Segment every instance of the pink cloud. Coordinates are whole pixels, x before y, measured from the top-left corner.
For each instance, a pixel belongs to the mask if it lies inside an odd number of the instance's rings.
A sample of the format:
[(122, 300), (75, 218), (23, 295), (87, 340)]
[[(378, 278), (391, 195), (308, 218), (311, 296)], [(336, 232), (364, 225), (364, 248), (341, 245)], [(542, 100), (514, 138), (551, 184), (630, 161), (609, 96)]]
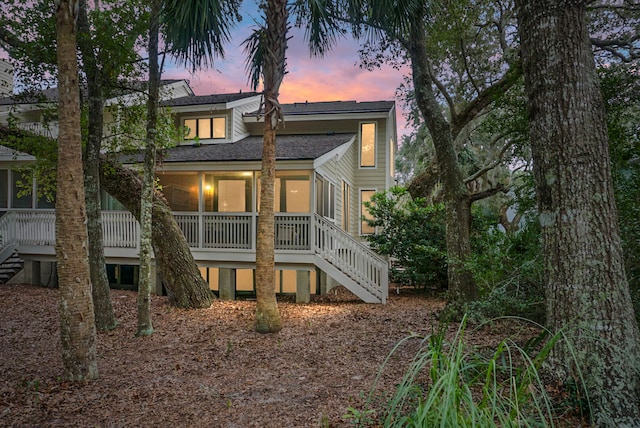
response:
[[(373, 71), (368, 71), (358, 67), (358, 43), (352, 39), (341, 39), (325, 57), (319, 58), (311, 57), (300, 30), (294, 30), (287, 51), (287, 73), (282, 84), (280, 92), (280, 101), (284, 103), (347, 100), (365, 101), (396, 100), (398, 111), (397, 115), (399, 136), (407, 133), (406, 122), (402, 114), (400, 101), (394, 98), (396, 90), (409, 70), (405, 69), (399, 71), (387, 66)], [(245, 68), (245, 55), (241, 48), (227, 48), (227, 56), (215, 63), (215, 68), (192, 74), (174, 67), (165, 72), (163, 78), (184, 78), (189, 79), (194, 92), (199, 95), (215, 93), (225, 93), (251, 90), (247, 83), (247, 74)], [(240, 37), (234, 38), (234, 44), (247, 37), (248, 29), (242, 29)]]

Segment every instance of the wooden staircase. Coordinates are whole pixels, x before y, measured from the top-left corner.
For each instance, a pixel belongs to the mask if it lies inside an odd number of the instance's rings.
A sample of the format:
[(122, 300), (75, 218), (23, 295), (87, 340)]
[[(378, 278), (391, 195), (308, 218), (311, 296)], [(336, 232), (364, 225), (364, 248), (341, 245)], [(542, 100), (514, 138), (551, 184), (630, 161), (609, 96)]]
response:
[(12, 278), (19, 272), (21, 271), (24, 265), (24, 261), (19, 257), (18, 253), (14, 251), (5, 260), (0, 263), (0, 284), (4, 284)]
[(315, 215), (315, 243), (314, 247), (315, 257), (315, 265), (337, 281), (365, 302), (370, 303), (386, 303), (388, 295), (388, 262), (370, 249), (364, 244), (321, 216)]

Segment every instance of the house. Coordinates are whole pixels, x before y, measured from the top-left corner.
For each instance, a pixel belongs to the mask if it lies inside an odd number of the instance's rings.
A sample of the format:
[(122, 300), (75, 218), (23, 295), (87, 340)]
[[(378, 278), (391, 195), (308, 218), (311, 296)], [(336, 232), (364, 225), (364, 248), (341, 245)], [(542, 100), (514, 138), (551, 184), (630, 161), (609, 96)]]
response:
[[(375, 192), (388, 189), (393, 183), (393, 157), (396, 146), (396, 109), (393, 101), (365, 102), (348, 101), (306, 102), (283, 105), (284, 126), (277, 134), (275, 250), (277, 292), (296, 294), (299, 301), (308, 301), (309, 294), (323, 293), (336, 284), (342, 284), (366, 302), (386, 302), (388, 288), (387, 261), (370, 250), (361, 237), (373, 232), (361, 219), (366, 213), (362, 206)], [(185, 81), (171, 81), (172, 89), (162, 103), (170, 109), (176, 126), (187, 129), (186, 137), (164, 153), (157, 174), (159, 182), (200, 268), (211, 289), (225, 298), (254, 291), (254, 273), (263, 123), (260, 116), (261, 95), (256, 92), (195, 96)], [(12, 169), (16, 164), (34, 161), (30, 156), (3, 149), (0, 153), (0, 229), (6, 258), (16, 250), (27, 265), (22, 275), (34, 281), (42, 280), (44, 264), (54, 262), (54, 213), (51, 204), (32, 195), (19, 196), (18, 182), (26, 178)], [(108, 194), (103, 197), (104, 247), (112, 281), (121, 282), (126, 272), (133, 277), (138, 261), (138, 223)], [(22, 127), (36, 131), (42, 128), (27, 120), (39, 118), (37, 104), (16, 104), (5, 98), (0, 100), (0, 122), (10, 106), (21, 115)], [(108, 120), (115, 121), (117, 113), (110, 109)]]

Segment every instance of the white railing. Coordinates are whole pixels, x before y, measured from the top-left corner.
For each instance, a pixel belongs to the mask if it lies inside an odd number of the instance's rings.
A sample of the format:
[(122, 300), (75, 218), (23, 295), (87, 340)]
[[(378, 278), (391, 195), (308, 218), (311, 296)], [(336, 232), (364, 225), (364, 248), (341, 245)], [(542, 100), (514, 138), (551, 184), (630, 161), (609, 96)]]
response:
[(39, 210), (37, 211), (16, 211), (12, 212), (14, 228), (13, 235), (13, 239), (21, 245), (32, 246), (55, 246), (55, 212), (52, 210)]
[(19, 123), (18, 128), (43, 136), (53, 139), (56, 139), (58, 136), (58, 128), (57, 124), (46, 125), (42, 123), (38, 122), (31, 122), (27, 123)]
[(123, 248), (138, 248), (140, 238), (138, 222), (133, 215), (125, 211), (106, 211), (102, 213), (103, 243), (104, 247)]
[(382, 258), (361, 242), (355, 239), (337, 226), (318, 215), (314, 215), (315, 231), (314, 251), (321, 257), (326, 260), (382, 302), (386, 301), (388, 286), (388, 262)]
[(214, 248), (231, 249), (250, 250), (254, 248), (254, 216), (250, 214), (233, 214), (211, 213), (203, 215), (203, 248)]
[[(302, 251), (313, 252), (380, 301), (386, 302), (388, 284), (388, 263), (365, 245), (319, 215), (291, 213), (277, 213), (275, 219), (275, 249), (282, 251)], [(257, 213), (175, 213), (175, 218), (189, 245), (192, 249), (255, 251), (255, 238), (257, 222)], [(0, 218), (0, 252), (9, 244), (27, 246), (55, 246), (55, 210), (17, 210), (9, 212)], [(139, 249), (139, 226), (137, 220), (128, 211), (106, 211), (102, 214), (104, 247)]]
[(311, 251), (311, 223), (309, 214), (278, 213), (275, 217), (274, 231), (275, 237), (275, 249), (280, 250), (306, 251)]
[(13, 237), (13, 217), (11, 213), (7, 213), (0, 218), (0, 263), (4, 262), (8, 258), (14, 253), (16, 248), (15, 241)]

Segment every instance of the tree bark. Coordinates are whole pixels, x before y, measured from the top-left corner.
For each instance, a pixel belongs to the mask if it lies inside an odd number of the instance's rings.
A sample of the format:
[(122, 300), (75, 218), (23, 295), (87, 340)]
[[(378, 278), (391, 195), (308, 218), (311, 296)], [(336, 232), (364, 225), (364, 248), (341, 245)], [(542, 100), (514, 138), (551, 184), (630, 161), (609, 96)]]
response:
[(101, 201), (99, 169), (103, 129), (103, 103), (102, 86), (99, 66), (96, 62), (94, 47), (91, 40), (91, 31), (87, 11), (87, 0), (80, 0), (78, 24), (80, 36), (78, 42), (84, 64), (84, 68), (87, 78), (88, 106), (88, 136), (84, 154), (84, 175), (87, 218), (89, 261), (96, 326), (98, 330), (109, 330), (115, 328), (118, 324), (111, 301), (109, 280), (106, 271), (106, 266), (103, 243), (103, 232), (101, 212)]
[[(214, 297), (199, 270), (181, 230), (176, 222), (171, 210), (161, 194), (156, 191), (154, 195), (154, 202), (152, 216), (152, 239), (156, 263), (159, 270), (171, 304), (181, 308), (206, 308), (210, 306)], [(142, 184), (141, 178), (136, 172), (103, 158), (101, 165), (101, 183), (104, 190), (114, 197), (128, 209), (136, 218), (140, 219)]]
[(71, 380), (95, 379), (98, 375), (96, 359), (96, 330), (92, 298), (87, 246), (88, 237), (86, 223), (82, 162), (79, 85), (76, 50), (75, 15), (77, 1), (60, 1), (57, 5), (55, 13), (56, 18), (59, 106), (58, 114), (59, 122), (56, 216), (56, 249), (57, 267), (60, 289), (60, 313), (62, 356), (65, 378)]
[(151, 314), (151, 269), (152, 247), (152, 214), (155, 179), (156, 145), (158, 119), (160, 71), (158, 61), (158, 49), (160, 4), (159, 0), (152, 0), (151, 6), (148, 49), (149, 53), (149, 89), (147, 104), (147, 120), (145, 149), (140, 217), (140, 264), (137, 305), (138, 313), (138, 324), (136, 336), (147, 336), (153, 334), (153, 328)]
[(450, 125), (444, 117), (432, 87), (433, 82), (430, 76), (428, 65), (425, 22), (421, 16), (417, 16), (412, 22), (410, 44), (409, 48), (416, 101), (434, 142), (438, 170), (443, 187), (443, 197), (446, 213), (446, 242), (448, 261), (448, 290), (450, 306), (457, 313), (463, 304), (477, 299), (479, 293), (470, 271), (464, 267), (471, 253), (470, 240), (471, 200), (464, 181), (462, 172), (459, 166), (454, 146), (454, 138)]
[(281, 116), (281, 109), (278, 103), (279, 88), (284, 76), (286, 46), (287, 42), (288, 16), (286, 0), (268, 0), (266, 8), (266, 44), (264, 64), (264, 89), (265, 107), (261, 181), (260, 210), (258, 221), (256, 261), (256, 331), (263, 333), (278, 332), (282, 327), (282, 322), (277, 305), (275, 286), (274, 230), (275, 162), (276, 127)]
[(632, 306), (623, 262), (609, 160), (607, 131), (602, 100), (589, 39), (586, 16), (586, 1), (535, 1), (516, 0), (528, 105), (530, 134), (540, 221), (542, 227), (546, 285), (547, 321), (552, 332), (563, 331), (568, 340), (556, 343), (550, 362), (552, 370), (562, 380), (573, 378), (579, 382), (583, 380), (590, 399), (593, 422), (598, 427), (640, 427), (640, 336)]

